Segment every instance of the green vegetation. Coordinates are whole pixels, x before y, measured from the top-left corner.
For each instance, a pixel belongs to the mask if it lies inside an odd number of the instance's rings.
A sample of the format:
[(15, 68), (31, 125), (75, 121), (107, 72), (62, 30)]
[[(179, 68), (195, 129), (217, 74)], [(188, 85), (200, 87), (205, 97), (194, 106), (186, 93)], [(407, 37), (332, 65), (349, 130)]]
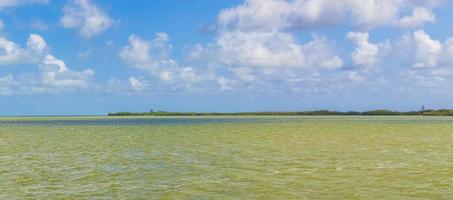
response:
[(352, 111), (346, 112), (323, 110), (313, 111), (291, 112), (241, 112), (231, 113), (209, 112), (168, 112), (164, 111), (150, 112), (127, 112), (109, 113), (108, 116), (246, 116), (275, 115), (300, 116), (307, 115), (305, 116), (320, 115), (329, 115), (331, 116), (336, 115), (355, 116), (353, 115), (364, 116), (370, 116), (383, 115), (390, 116), (394, 115), (399, 116), (415, 116), (419, 115), (424, 116), (453, 116), (453, 110), (441, 109), (443, 110), (435, 110), (413, 111), (404, 112), (388, 110), (376, 110), (360, 112)]
[[(307, 116), (294, 121), (273, 123), (236, 123), (188, 125), (130, 126), (1, 126), (0, 133), (0, 180), (0, 199), (214, 199), (406, 199), (447, 199), (453, 196), (452, 162), (453, 158), (453, 119), (449, 117), (433, 117), (401, 116), (383, 117), (367, 116), (355, 117), (333, 116), (313, 117)], [(275, 115), (274, 119), (286, 119)]]

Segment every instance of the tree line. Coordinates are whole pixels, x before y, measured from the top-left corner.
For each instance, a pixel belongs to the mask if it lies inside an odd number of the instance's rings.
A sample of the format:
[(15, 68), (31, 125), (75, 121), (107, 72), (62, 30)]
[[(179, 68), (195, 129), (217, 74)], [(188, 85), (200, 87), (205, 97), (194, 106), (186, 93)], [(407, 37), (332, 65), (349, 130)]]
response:
[(335, 115), (358, 116), (453, 116), (453, 109), (426, 110), (418, 111), (408, 111), (404, 112), (382, 109), (384, 110), (375, 110), (359, 112), (355, 111), (342, 112), (340, 111), (318, 110), (314, 111), (288, 112), (230, 112), (232, 113), (224, 112), (171, 112), (163, 111), (137, 112), (124, 112), (108, 113), (108, 116), (245, 116), (274, 115), (297, 116), (324, 115)]

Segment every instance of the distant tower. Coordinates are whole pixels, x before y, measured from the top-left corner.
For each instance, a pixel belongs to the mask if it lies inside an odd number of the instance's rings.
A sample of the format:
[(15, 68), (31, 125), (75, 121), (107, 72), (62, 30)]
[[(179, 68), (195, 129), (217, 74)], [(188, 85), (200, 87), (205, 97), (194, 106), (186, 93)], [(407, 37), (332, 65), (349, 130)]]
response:
[(423, 113), (425, 110), (425, 105), (422, 105), (421, 110)]

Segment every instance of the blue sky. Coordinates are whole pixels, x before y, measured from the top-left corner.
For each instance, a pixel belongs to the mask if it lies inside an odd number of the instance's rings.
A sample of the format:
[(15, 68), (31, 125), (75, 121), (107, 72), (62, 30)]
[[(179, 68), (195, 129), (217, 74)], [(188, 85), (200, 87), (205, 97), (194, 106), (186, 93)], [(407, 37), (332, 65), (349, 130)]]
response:
[(0, 0), (0, 115), (61, 115), (102, 114), (119, 111), (146, 111), (150, 109), (174, 111), (214, 111), (225, 112), (248, 111), (279, 111), (329, 109), (342, 111), (379, 109), (416, 110), (425, 105), (429, 108), (453, 108), (453, 45), (452, 2), (447, 0), (229, 0), (222, 1), (202, 0), (146, 0), (124, 1), (90, 0)]

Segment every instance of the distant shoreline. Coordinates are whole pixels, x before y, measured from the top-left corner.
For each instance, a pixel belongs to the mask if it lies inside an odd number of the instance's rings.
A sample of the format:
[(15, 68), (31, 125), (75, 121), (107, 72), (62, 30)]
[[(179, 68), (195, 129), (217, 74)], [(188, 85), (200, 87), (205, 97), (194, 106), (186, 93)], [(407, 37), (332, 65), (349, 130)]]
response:
[(312, 111), (290, 112), (229, 112), (231, 113), (223, 112), (169, 112), (165, 111), (149, 112), (122, 112), (110, 113), (106, 116), (317, 116), (315, 115), (322, 116), (453, 116), (453, 109), (442, 109), (438, 110), (411, 111), (404, 112), (388, 110), (375, 110), (359, 112), (355, 111), (342, 112), (338, 111), (320, 110)]

